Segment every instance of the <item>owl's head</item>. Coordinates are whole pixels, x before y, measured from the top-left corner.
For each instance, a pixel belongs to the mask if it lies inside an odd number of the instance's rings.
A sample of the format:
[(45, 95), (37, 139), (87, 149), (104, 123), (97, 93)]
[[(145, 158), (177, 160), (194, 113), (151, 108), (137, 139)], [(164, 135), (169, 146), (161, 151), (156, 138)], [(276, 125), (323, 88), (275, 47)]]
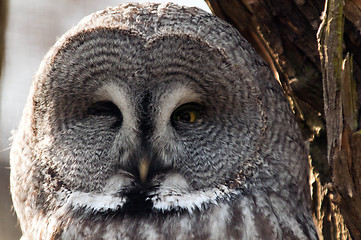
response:
[[(196, 8), (186, 8), (171, 4), (126, 4), (90, 15), (60, 38), (44, 59), (34, 81), (20, 127), (15, 136), (11, 154), (12, 168), (12, 189), (15, 208), (22, 219), (27, 211), (32, 216), (59, 214), (66, 211), (81, 212), (85, 214), (175, 212), (190, 212), (233, 199), (237, 196), (254, 192), (280, 191), (280, 194), (287, 194), (299, 188), (306, 191), (307, 168), (303, 144), (289, 107), (278, 84), (270, 71), (233, 27), (219, 19)], [(298, 193), (293, 197), (300, 199), (302, 194)]]

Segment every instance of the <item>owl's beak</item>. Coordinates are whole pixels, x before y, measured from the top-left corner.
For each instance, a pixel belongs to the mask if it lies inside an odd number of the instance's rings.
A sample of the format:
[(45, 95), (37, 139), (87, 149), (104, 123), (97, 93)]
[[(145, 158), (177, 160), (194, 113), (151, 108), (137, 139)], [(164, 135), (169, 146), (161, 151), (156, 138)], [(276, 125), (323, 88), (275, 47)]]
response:
[(150, 161), (146, 158), (142, 158), (139, 162), (138, 167), (140, 179), (141, 183), (144, 184), (146, 182), (149, 169), (150, 163)]

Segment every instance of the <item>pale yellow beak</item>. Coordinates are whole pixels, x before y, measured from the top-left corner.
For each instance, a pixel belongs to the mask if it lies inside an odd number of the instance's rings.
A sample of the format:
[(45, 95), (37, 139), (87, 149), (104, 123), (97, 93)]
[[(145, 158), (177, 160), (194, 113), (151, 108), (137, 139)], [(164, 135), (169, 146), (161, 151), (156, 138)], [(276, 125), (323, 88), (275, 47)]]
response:
[(144, 183), (146, 182), (149, 169), (150, 163), (147, 159), (143, 158), (139, 161), (139, 162), (138, 166), (140, 179), (141, 183), (145, 184)]

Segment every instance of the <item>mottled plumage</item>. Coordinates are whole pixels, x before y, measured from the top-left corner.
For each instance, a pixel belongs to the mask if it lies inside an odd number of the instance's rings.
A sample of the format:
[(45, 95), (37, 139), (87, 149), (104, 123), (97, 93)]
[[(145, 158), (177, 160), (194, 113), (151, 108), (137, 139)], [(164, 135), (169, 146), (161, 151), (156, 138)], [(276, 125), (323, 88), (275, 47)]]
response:
[(233, 27), (214, 16), (196, 8), (181, 7), (173, 4), (125, 4), (89, 15), (61, 37), (45, 57), (35, 78), (19, 128), (15, 134), (11, 152), (11, 188), (14, 205), (25, 239), (273, 239), (318, 239), (309, 208), (308, 164), (305, 147), (289, 106), (279, 85), (266, 65)]

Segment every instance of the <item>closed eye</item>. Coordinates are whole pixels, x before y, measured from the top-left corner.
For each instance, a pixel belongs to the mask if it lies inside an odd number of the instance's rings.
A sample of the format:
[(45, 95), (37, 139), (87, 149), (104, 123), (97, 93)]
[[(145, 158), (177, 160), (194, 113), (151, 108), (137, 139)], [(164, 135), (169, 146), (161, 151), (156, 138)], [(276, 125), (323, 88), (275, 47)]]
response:
[(123, 119), (122, 114), (120, 110), (113, 102), (109, 101), (100, 101), (92, 104), (87, 110), (87, 115), (89, 116), (102, 117), (113, 117), (116, 119), (111, 128), (117, 128), (121, 126), (123, 121)]

